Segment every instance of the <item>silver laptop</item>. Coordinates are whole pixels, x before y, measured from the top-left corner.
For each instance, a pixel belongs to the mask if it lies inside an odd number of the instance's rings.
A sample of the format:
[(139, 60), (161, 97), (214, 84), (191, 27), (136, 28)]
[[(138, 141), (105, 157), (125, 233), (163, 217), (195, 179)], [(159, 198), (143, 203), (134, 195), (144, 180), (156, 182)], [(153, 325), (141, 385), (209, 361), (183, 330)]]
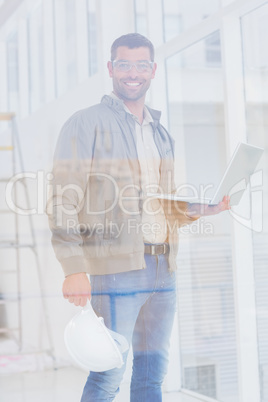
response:
[(219, 203), (225, 195), (230, 195), (230, 206), (237, 205), (240, 201), (250, 179), (250, 177), (254, 172), (263, 153), (264, 149), (246, 143), (240, 142), (237, 146), (222, 178), (212, 198), (198, 198), (187, 196), (178, 196), (171, 194), (155, 194), (149, 193), (148, 196), (163, 199), (168, 199), (178, 201), (183, 201), (191, 203), (198, 203), (214, 205)]

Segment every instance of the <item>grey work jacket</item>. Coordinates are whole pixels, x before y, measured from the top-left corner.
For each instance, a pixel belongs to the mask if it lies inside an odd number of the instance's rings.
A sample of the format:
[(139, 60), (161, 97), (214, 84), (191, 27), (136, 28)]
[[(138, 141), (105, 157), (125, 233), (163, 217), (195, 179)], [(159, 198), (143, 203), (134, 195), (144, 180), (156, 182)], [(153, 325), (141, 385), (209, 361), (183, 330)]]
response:
[[(100, 104), (79, 111), (69, 118), (62, 128), (57, 144), (54, 158), (52, 190), (47, 205), (47, 212), (52, 233), (52, 244), (57, 258), (60, 262), (66, 276), (74, 273), (85, 272), (92, 274), (110, 274), (145, 268), (143, 234), (139, 229), (142, 221), (143, 197), (141, 186), (140, 167), (136, 147), (135, 121), (131, 115), (124, 110), (123, 102), (105, 95)], [(160, 112), (149, 108), (153, 121), (154, 139), (161, 158), (159, 191), (166, 193), (174, 191), (173, 175), (174, 155), (174, 141), (160, 123)], [(176, 269), (176, 256), (178, 249), (178, 228), (193, 221), (184, 215), (188, 204), (182, 202), (162, 201), (168, 226), (168, 241), (170, 245), (169, 263), (171, 271)]]

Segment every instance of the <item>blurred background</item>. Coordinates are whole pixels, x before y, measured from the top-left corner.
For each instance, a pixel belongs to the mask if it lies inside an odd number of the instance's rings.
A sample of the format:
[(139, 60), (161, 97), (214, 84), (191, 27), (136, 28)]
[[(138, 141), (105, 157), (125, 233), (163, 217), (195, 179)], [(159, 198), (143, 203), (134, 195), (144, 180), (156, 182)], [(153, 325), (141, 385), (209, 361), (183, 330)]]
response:
[[(266, 149), (240, 205), (228, 212), (197, 221), (192, 226), (181, 230), (178, 260), (178, 308), (172, 336), (170, 368), (164, 384), (164, 401), (268, 402), (268, 180), (268, 1), (256, 0), (1, 0), (0, 5), (0, 307), (0, 401), (79, 401), (87, 374), (73, 365), (64, 345), (63, 334), (66, 324), (79, 309), (66, 302), (61, 295), (63, 273), (51, 247), (47, 218), (44, 212), (51, 176), (53, 153), (60, 128), (69, 116), (78, 110), (99, 102), (103, 94), (109, 94), (113, 88), (105, 65), (110, 58), (110, 46), (118, 36), (131, 32), (138, 32), (148, 37), (155, 44), (158, 69), (147, 97), (147, 104), (162, 111), (162, 121), (176, 141), (176, 181), (182, 194), (189, 193), (189, 186), (208, 187), (207, 196), (215, 189), (238, 142), (247, 142)], [(131, 367), (130, 361), (118, 401), (127, 401)]]

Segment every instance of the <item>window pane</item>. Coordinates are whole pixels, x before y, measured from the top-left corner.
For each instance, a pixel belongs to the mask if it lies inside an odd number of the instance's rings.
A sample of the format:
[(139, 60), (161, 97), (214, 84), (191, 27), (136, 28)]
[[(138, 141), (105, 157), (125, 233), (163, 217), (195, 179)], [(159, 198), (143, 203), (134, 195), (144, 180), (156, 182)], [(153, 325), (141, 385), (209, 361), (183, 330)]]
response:
[(77, 82), (76, 50), (76, 21), (75, 0), (54, 0), (55, 20), (55, 47), (56, 59), (57, 81), (57, 95), (59, 96), (75, 86)]
[(267, 323), (268, 311), (268, 272), (267, 268), (268, 264), (268, 165), (268, 138), (267, 134), (268, 126), (268, 51), (266, 38), (268, 38), (268, 4), (252, 12), (241, 19), (242, 29), (244, 61), (244, 71), (246, 114), (248, 141), (253, 144), (263, 147), (265, 151), (259, 165), (259, 171), (252, 176), (252, 217), (253, 231), (252, 231), (255, 274), (257, 312), (257, 326), (258, 330), (260, 375), (262, 402), (268, 401), (268, 327)]
[(30, 112), (36, 111), (45, 100), (44, 73), (44, 53), (43, 30), (43, 21), (42, 6), (41, 4), (32, 11), (28, 17), (28, 41), (29, 63), (29, 92)]
[(18, 112), (18, 108), (19, 104), (18, 105), (19, 95), (19, 86), (18, 63), (18, 35), (16, 31), (15, 33), (11, 34), (7, 39), (7, 66), (8, 88), (8, 109), (13, 112)]
[(220, 6), (220, 0), (205, 0), (200, 1), (192, 0), (163, 0), (164, 28), (164, 33), (165, 41), (169, 40), (176, 36), (183, 31), (193, 26), (214, 13), (217, 12)]
[(235, 1), (236, 0), (221, 0), (221, 4), (223, 7), (226, 6)]
[[(220, 4), (220, 0), (204, 0), (200, 1), (194, 0), (160, 0), (154, 2), (155, 8), (152, 7), (152, 2), (149, 0), (134, 0), (135, 11), (136, 31), (137, 32), (143, 35), (148, 36), (154, 41), (152, 33), (148, 23), (149, 18), (153, 25), (157, 24), (162, 31), (161, 25), (159, 22), (158, 8), (162, 9), (163, 28), (162, 37), (165, 41), (170, 40), (189, 28), (197, 24), (201, 21), (219, 10)], [(163, 3), (158, 3), (160, 1)]]
[[(183, 387), (201, 394), (226, 402), (237, 401), (238, 397), (235, 314), (232, 263), (231, 226), (228, 211), (215, 217), (201, 219), (180, 230), (180, 250), (178, 256), (178, 290), (179, 320)], [(221, 46), (219, 32), (216, 32), (168, 59), (167, 69), (169, 111), (169, 129), (175, 140), (176, 173), (177, 191), (180, 195), (200, 195), (203, 188), (207, 197), (211, 196), (226, 167), (224, 111), (223, 74), (221, 63)], [(208, 47), (216, 52), (212, 58), (207, 56)]]
[(96, 73), (98, 69), (97, 48), (97, 28), (96, 7), (96, 0), (88, 0), (88, 43), (89, 65), (89, 75), (92, 75)]
[(146, 0), (134, 0), (135, 10), (135, 16), (136, 28), (136, 32), (137, 32), (147, 37), (148, 36), (149, 36), (147, 24), (147, 13)]

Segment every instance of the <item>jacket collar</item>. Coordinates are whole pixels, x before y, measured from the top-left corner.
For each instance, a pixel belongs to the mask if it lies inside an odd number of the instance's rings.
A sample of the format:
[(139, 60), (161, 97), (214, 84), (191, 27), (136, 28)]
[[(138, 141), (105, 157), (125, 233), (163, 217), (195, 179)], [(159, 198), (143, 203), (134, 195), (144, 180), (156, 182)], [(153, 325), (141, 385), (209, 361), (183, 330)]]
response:
[[(114, 109), (120, 113), (124, 112), (125, 114), (126, 112), (124, 106), (123, 100), (108, 95), (104, 95), (101, 100), (101, 102)], [(159, 122), (161, 114), (161, 112), (157, 110), (151, 108), (146, 105), (146, 106), (152, 117), (154, 121), (154, 123), (156, 126)]]

